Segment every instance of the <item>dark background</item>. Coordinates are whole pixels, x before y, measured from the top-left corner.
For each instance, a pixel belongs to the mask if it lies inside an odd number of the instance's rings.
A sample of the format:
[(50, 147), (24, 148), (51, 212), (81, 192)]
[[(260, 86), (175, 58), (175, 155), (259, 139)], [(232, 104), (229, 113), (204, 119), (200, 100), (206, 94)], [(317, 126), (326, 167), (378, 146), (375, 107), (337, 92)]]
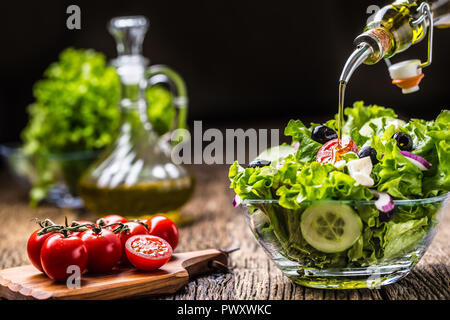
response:
[[(337, 81), (346, 59), (353, 49), (352, 41), (361, 31), (368, 17), (366, 10), (370, 4), (384, 5), (389, 2), (372, 0), (356, 1), (291, 1), (199, 0), (185, 1), (161, 0), (129, 1), (32, 1), (2, 1), (0, 8), (3, 16), (0, 20), (2, 45), (0, 60), (0, 142), (19, 140), (21, 131), (27, 122), (26, 106), (33, 101), (32, 86), (41, 76), (45, 68), (58, 57), (58, 53), (66, 47), (91, 48), (104, 52), (110, 58), (115, 57), (115, 44), (105, 27), (110, 18), (120, 15), (142, 14), (150, 18), (150, 28), (144, 44), (144, 54), (154, 63), (164, 63), (179, 71), (187, 82), (190, 100), (190, 121), (203, 120), (210, 125), (229, 123), (229, 127), (250, 126), (279, 121), (281, 127), (288, 118), (313, 119), (317, 122), (332, 117), (337, 110)], [(418, 93), (402, 95), (400, 89), (393, 86), (383, 62), (373, 66), (362, 66), (354, 75), (347, 90), (346, 106), (357, 100), (393, 107), (404, 117), (434, 118), (441, 108), (449, 108), (450, 29), (435, 31), (433, 65), (424, 71), (425, 77)], [(81, 30), (67, 30), (66, 25), (66, 7), (74, 3), (81, 7)], [(426, 40), (416, 46), (393, 58), (394, 62), (412, 58), (426, 59)]]

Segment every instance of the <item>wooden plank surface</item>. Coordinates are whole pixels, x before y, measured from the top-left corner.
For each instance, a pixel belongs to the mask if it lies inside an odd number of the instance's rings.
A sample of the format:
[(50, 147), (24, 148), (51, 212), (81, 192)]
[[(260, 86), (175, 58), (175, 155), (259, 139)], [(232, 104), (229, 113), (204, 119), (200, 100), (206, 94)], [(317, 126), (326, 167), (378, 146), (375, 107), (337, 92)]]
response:
[[(375, 299), (450, 299), (450, 215), (445, 216), (437, 235), (424, 257), (409, 276), (395, 284), (372, 290), (367, 289), (355, 290), (323, 290), (306, 288), (294, 284), (281, 273), (260, 248), (246, 224), (241, 210), (232, 207), (233, 192), (228, 189), (227, 165), (190, 166), (197, 179), (197, 187), (194, 197), (183, 209), (183, 214), (195, 217), (195, 222), (188, 226), (181, 228), (178, 252), (239, 246), (241, 250), (231, 254), (232, 272), (227, 274), (215, 274), (197, 277), (175, 294), (157, 297), (163, 299), (295, 299), (299, 300), (322, 299), (370, 300)], [(27, 206), (27, 193), (4, 172), (0, 172), (0, 269), (27, 264), (26, 243), (29, 234), (37, 227), (31, 220), (35, 217), (43, 218), (48, 217), (57, 222), (62, 222), (65, 215), (70, 219), (95, 219), (91, 214), (46, 206), (42, 206), (35, 210), (31, 209)]]

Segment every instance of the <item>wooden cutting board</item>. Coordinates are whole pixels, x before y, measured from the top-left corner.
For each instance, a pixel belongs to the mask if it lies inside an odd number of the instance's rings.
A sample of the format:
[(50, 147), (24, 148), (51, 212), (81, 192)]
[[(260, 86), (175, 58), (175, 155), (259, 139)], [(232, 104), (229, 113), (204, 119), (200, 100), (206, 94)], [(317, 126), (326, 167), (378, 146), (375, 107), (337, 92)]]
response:
[(169, 262), (158, 270), (150, 272), (139, 271), (133, 268), (125, 268), (114, 270), (107, 274), (97, 275), (83, 274), (80, 289), (69, 289), (65, 283), (58, 283), (51, 280), (31, 265), (27, 265), (8, 269), (0, 270), (0, 297), (8, 299), (99, 299), (103, 300), (155, 295), (174, 293), (187, 284), (191, 277), (204, 273), (217, 270), (212, 265), (213, 260), (224, 265), (228, 265), (228, 258), (227, 254), (215, 249), (174, 254)]

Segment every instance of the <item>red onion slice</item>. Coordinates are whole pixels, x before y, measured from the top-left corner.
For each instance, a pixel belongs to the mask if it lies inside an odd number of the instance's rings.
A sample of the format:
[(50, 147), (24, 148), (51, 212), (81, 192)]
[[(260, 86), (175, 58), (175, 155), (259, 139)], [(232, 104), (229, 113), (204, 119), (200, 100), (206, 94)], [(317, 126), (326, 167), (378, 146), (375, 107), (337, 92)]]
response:
[(379, 192), (375, 190), (369, 190), (371, 191), (373, 195), (377, 196), (378, 198), (375, 202), (375, 207), (376, 205), (377, 209), (383, 212), (389, 212), (393, 210), (394, 208), (394, 204), (393, 200), (390, 195), (385, 192)]
[(404, 156), (411, 162), (418, 167), (421, 171), (425, 171), (430, 169), (433, 166), (427, 160), (419, 156), (407, 151), (400, 151), (400, 153)]
[(233, 205), (234, 207), (238, 207), (241, 204), (242, 200), (239, 195), (236, 194), (233, 200)]

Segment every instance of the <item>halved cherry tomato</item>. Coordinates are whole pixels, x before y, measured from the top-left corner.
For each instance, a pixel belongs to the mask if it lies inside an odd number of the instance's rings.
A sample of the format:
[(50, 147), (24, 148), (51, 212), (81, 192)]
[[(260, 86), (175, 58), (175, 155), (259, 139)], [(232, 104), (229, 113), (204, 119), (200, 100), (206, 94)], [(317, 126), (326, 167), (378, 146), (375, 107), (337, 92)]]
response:
[(34, 232), (31, 235), (28, 240), (27, 245), (27, 251), (30, 262), (39, 270), (43, 273), (43, 270), (40, 257), (41, 255), (41, 249), (45, 241), (51, 236), (55, 235), (57, 233), (48, 233), (41, 235), (36, 234), (43, 229), (39, 229)]
[(126, 254), (132, 265), (141, 270), (150, 271), (157, 269), (164, 265), (172, 257), (172, 249), (169, 243), (165, 240), (159, 237), (150, 235), (138, 235), (129, 238), (126, 243), (125, 248)]
[(122, 255), (122, 245), (118, 235), (107, 229), (94, 229), (83, 232), (81, 238), (87, 248), (88, 256), (87, 271), (97, 273), (111, 271), (115, 265), (116, 266)]
[[(107, 215), (97, 220), (97, 224), (101, 225), (103, 222), (105, 226), (106, 225), (107, 225), (115, 223), (120, 223), (118, 222), (125, 223), (129, 221), (125, 218), (119, 215)], [(114, 226), (112, 226), (111, 229), (114, 230), (120, 226), (118, 225)]]
[(88, 260), (88, 253), (83, 241), (78, 237), (72, 235), (66, 236), (60, 233), (59, 233), (47, 238), (42, 246), (41, 253), (41, 261), (42, 267), (47, 276), (56, 281), (65, 281), (68, 277), (72, 275), (69, 271), (68, 268), (72, 266), (78, 266), (79, 270), (81, 273), (85, 270)]
[(179, 241), (179, 232), (177, 227), (173, 221), (166, 217), (162, 216), (155, 216), (145, 221), (149, 228), (149, 234), (160, 237), (167, 241), (171, 246), (174, 251), (177, 246)]
[(129, 262), (127, 256), (125, 252), (125, 245), (128, 239), (133, 236), (138, 235), (148, 235), (148, 229), (142, 224), (138, 222), (127, 222), (123, 224), (127, 227), (128, 230), (121, 231), (119, 234), (119, 238), (122, 244), (122, 257), (120, 261), (120, 264), (128, 264)]
[(339, 143), (339, 139), (334, 139), (329, 141), (322, 146), (319, 150), (317, 154), (317, 159), (316, 157), (317, 162), (326, 163), (334, 163), (342, 159), (342, 155), (346, 153), (351, 152), (357, 153), (358, 151), (356, 143), (349, 139), (344, 137), (341, 142), (341, 144)]

